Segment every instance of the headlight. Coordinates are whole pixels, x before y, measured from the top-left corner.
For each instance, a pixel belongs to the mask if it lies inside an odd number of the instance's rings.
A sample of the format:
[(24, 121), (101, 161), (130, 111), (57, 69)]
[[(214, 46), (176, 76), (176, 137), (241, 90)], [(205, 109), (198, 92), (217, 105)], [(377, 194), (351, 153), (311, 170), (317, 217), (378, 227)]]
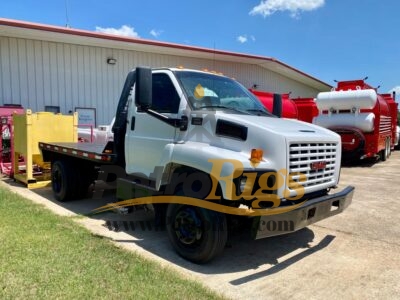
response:
[(240, 189), (240, 193), (242, 194), (245, 188), (247, 179), (246, 177), (242, 177), (240, 180), (239, 189)]

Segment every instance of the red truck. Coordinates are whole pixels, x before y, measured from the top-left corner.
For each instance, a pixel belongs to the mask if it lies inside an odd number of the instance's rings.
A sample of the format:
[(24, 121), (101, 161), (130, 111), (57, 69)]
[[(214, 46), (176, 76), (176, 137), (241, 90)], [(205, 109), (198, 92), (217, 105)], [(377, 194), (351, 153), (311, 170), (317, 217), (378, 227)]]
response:
[(391, 116), (391, 130), (392, 134), (391, 139), (391, 150), (392, 152), (395, 148), (397, 139), (397, 134), (398, 114), (398, 104), (395, 100), (395, 92), (393, 92), (393, 94), (388, 93), (386, 94), (381, 94), (381, 96), (385, 99), (388, 104)]
[(370, 86), (363, 80), (353, 80), (349, 81), (341, 81), (337, 83), (337, 87), (331, 91), (319, 93), (316, 99), (316, 103), (320, 112), (318, 117), (314, 118), (313, 123), (332, 130), (340, 135), (342, 140), (342, 149), (343, 155), (349, 158), (362, 159), (380, 156), (381, 161), (385, 161), (389, 156), (394, 144), (395, 125), (397, 118), (393, 117), (397, 110), (396, 106), (391, 96), (378, 94), (377, 89)]

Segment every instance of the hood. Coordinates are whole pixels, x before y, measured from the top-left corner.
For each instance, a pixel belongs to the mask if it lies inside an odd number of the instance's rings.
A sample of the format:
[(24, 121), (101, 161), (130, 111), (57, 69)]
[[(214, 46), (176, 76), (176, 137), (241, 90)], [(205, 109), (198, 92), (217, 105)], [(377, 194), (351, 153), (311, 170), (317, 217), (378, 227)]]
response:
[(288, 140), (296, 140), (296, 139), (313, 141), (327, 138), (331, 140), (340, 141), (340, 136), (332, 131), (322, 127), (312, 124), (292, 119), (278, 118), (274, 117), (226, 113), (218, 110), (215, 114), (217, 119), (224, 120), (246, 126), (250, 131), (253, 127), (259, 130), (269, 131), (270, 133), (279, 135), (284, 137)]
[[(341, 149), (340, 136), (329, 130), (316, 125), (295, 120), (272, 117), (232, 113), (228, 111), (195, 111), (190, 114), (188, 130), (184, 131), (178, 131), (178, 135), (176, 151), (180, 151), (178, 157), (191, 153), (190, 160), (187, 164), (191, 164), (195, 161), (209, 161), (209, 157), (218, 157), (222, 159), (239, 160), (244, 169), (256, 170), (286, 171), (288, 174), (292, 172), (303, 172), (303, 170), (298, 171), (297, 168), (304, 168), (303, 164), (310, 164), (315, 156), (330, 156), (330, 172), (311, 174), (311, 181), (305, 191), (309, 193), (335, 185), (339, 176)], [(251, 164), (250, 156), (253, 148), (262, 150), (262, 160), (256, 167)], [(232, 164), (227, 164), (225, 175), (229, 174)], [(320, 176), (321, 173), (325, 181), (321, 182), (314, 176)], [(279, 189), (278, 194), (282, 196), (286, 186)], [(198, 163), (203, 167), (208, 164)], [(182, 161), (176, 161), (181, 164), (186, 163)], [(318, 152), (312, 152), (319, 147)], [(298, 164), (304, 158), (304, 163)]]
[[(277, 162), (278, 168), (286, 168), (289, 159), (287, 155), (289, 151), (290, 145), (301, 143), (334, 143), (340, 146), (340, 136), (334, 132), (316, 125), (296, 120), (272, 117), (232, 113), (228, 111), (203, 111), (199, 112), (193, 112), (190, 117), (188, 131), (179, 131), (177, 140), (181, 143), (193, 143), (197, 149), (201, 149), (205, 144), (216, 148), (214, 149), (226, 149), (234, 152), (237, 154), (241, 153), (247, 158), (252, 149), (262, 149), (271, 160)], [(221, 129), (218, 125), (224, 120), (228, 125)]]

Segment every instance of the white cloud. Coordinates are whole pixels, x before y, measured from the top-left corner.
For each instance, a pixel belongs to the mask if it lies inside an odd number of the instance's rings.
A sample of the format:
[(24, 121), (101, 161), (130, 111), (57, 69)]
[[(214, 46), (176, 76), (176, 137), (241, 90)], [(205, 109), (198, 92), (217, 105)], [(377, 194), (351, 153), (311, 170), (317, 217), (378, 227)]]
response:
[(237, 37), (237, 41), (243, 44), (244, 42), (245, 44), (248, 40), (248, 39), (246, 35), (240, 35)]
[(249, 37), (245, 34), (242, 35), (239, 35), (236, 39), (238, 42), (243, 44), (244, 43), (248, 42), (250, 40), (255, 43), (256, 39), (254, 35), (250, 35)]
[(153, 29), (150, 31), (150, 35), (151, 35), (156, 38), (160, 36), (163, 32), (163, 30), (159, 30)]
[(109, 34), (118, 35), (122, 36), (139, 38), (140, 37), (138, 33), (133, 29), (135, 28), (127, 25), (122, 25), (121, 28), (118, 29), (114, 28), (104, 28), (97, 26), (96, 27), (96, 32), (106, 33)]
[(260, 4), (256, 6), (250, 11), (250, 15), (257, 15), (259, 14), (265, 17), (269, 16), (278, 11), (289, 11), (292, 17), (296, 17), (303, 11), (311, 11), (317, 9), (321, 7), (325, 4), (325, 0), (261, 0)]

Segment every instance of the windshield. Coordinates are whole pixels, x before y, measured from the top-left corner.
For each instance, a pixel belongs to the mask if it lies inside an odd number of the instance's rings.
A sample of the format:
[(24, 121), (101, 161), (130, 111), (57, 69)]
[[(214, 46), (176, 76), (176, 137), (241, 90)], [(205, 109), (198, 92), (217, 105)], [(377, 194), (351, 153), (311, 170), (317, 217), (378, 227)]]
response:
[(270, 115), (270, 114), (250, 92), (239, 83), (229, 78), (212, 74), (187, 71), (176, 71), (176, 75), (192, 107), (196, 110), (202, 109), (225, 110), (229, 110), (238, 113), (246, 113)]

